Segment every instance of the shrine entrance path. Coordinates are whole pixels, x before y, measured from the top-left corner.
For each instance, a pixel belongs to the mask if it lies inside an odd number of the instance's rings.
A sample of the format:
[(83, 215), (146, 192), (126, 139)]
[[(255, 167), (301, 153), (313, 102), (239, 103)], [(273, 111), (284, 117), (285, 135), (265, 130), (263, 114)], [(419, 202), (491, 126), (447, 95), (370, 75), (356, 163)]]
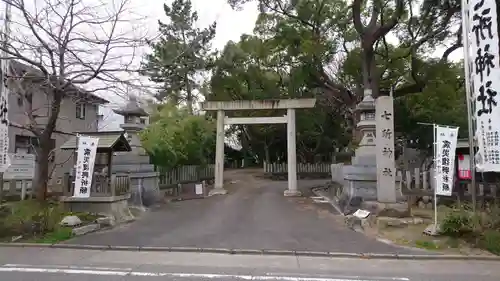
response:
[(165, 204), (146, 213), (135, 222), (117, 227), (111, 230), (89, 234), (64, 242), (69, 244), (127, 246), (193, 247), (202, 248), (250, 249), (320, 251), (358, 253), (413, 253), (411, 250), (382, 243), (346, 228), (343, 222), (343, 218), (316, 204), (310, 198), (310, 188), (327, 182), (324, 180), (306, 180), (298, 182), (299, 187), (304, 193), (304, 197), (298, 198), (283, 197), (283, 192), (287, 186), (287, 181), (272, 181), (259, 176), (260, 170), (233, 170), (225, 172), (225, 178), (230, 182), (225, 186), (229, 191), (228, 195)]

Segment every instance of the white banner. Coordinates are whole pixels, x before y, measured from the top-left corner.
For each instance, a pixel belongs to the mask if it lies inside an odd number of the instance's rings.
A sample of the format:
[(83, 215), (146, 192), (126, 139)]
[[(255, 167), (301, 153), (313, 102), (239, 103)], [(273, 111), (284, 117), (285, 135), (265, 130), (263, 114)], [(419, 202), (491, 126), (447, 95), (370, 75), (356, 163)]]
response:
[(436, 180), (435, 191), (437, 195), (451, 196), (454, 182), (455, 164), (455, 153), (457, 144), (458, 128), (450, 128), (437, 125), (436, 128), (436, 148), (434, 157), (436, 165), (435, 182)]
[(499, 139), (500, 123), (500, 109), (498, 108), (500, 87), (500, 73), (499, 44), (497, 20), (497, 10), (495, 0), (468, 0), (468, 8), (469, 16), (468, 21), (468, 34), (471, 58), (467, 58), (471, 67), (470, 72), (470, 79), (472, 86), (472, 94), (475, 104), (476, 130), (475, 135), (478, 142), (478, 152), (476, 156), (476, 167), (478, 171), (485, 172), (500, 172), (500, 143)]
[(90, 197), (90, 193), (92, 184), (92, 178), (97, 149), (98, 143), (99, 138), (95, 137), (83, 136), (78, 136), (78, 141), (77, 160), (75, 172), (75, 180), (74, 197), (86, 198)]
[[(9, 72), (9, 61), (5, 59), (0, 61), (2, 74), (0, 85), (0, 90), (2, 93), (0, 96), (0, 172), (5, 172), (9, 166), (9, 127), (9, 89), (7, 86), (7, 76)], [(3, 51), (0, 55), (4, 57), (9, 57)]]
[[(8, 153), (9, 151), (9, 137), (8, 133), (9, 129), (8, 106), (9, 94), (10, 90), (7, 86), (7, 79), (9, 72), (9, 59), (2, 59), (0, 62), (1, 66), (0, 89), (1, 93), (0, 98), (0, 172), (5, 172), (9, 165)], [(7, 37), (10, 32), (10, 5), (7, 5), (7, 10), (4, 17), (3, 22), (3, 28), (2, 36), (1, 40), (7, 42), (8, 38)], [(6, 52), (0, 52), (1, 57), (9, 57)]]

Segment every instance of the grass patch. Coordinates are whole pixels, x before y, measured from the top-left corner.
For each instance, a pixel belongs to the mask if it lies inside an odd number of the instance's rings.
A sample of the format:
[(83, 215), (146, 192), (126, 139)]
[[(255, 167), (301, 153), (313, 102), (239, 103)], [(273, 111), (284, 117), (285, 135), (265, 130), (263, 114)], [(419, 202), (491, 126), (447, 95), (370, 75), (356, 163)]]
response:
[(65, 212), (63, 206), (58, 202), (53, 202), (49, 201), (41, 203), (34, 200), (23, 200), (25, 201), (9, 202), (0, 206), (0, 241), (10, 242), (13, 237), (20, 236), (24, 237), (17, 241), (40, 243), (54, 243), (66, 240), (72, 237), (72, 233), (71, 228), (60, 226), (60, 222), (65, 216), (72, 215), (78, 216), (83, 224), (94, 222), (100, 215), (81, 212)]
[(442, 248), (439, 244), (433, 241), (417, 240), (415, 242), (415, 246), (422, 249), (433, 250), (438, 250)]
[(450, 248), (459, 248), (461, 243), (459, 239), (453, 237), (449, 237), (446, 241), (445, 244)]
[(73, 237), (72, 230), (70, 227), (58, 227), (58, 228), (51, 232), (49, 232), (40, 237), (34, 237), (30, 239), (26, 240), (26, 242), (38, 243), (47, 244), (52, 244), (67, 240)]

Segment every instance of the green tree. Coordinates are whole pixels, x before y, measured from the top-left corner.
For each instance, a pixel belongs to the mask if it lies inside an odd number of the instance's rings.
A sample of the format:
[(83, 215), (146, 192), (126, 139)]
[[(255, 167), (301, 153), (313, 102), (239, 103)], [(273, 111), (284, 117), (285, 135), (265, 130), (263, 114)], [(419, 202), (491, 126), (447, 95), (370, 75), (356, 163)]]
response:
[(162, 167), (171, 168), (183, 165), (196, 165), (205, 164), (209, 161), (209, 157), (215, 148), (215, 123), (202, 115), (192, 115), (186, 107), (179, 108), (175, 104), (169, 103), (159, 105), (157, 113), (152, 116), (152, 123), (144, 130), (140, 134), (143, 147), (151, 156), (154, 164)]
[(162, 90), (158, 92), (157, 97), (160, 101), (167, 99), (176, 104), (183, 102), (187, 104), (188, 111), (193, 113), (193, 103), (196, 99), (196, 93), (201, 85), (198, 76), (207, 69), (210, 64), (211, 56), (211, 42), (215, 35), (216, 22), (203, 29), (195, 27), (198, 20), (197, 12), (193, 10), (192, 4), (190, 0), (176, 0), (169, 6), (164, 4), (164, 11), (169, 20), (168, 24), (159, 21), (159, 30), (160, 36), (158, 40), (150, 43), (152, 49), (152, 53), (147, 55), (143, 65), (144, 73), (150, 77), (152, 81), (163, 84)]
[[(227, 0), (235, 9), (246, 2), (258, 1), (262, 13), (287, 19), (281, 21), (281, 25), (288, 21), (286, 25), (291, 27), (291, 23), (301, 28), (281, 28), (278, 33), (285, 31), (290, 33), (307, 31), (311, 36), (301, 38), (306, 39), (307, 44), (297, 44), (296, 36), (283, 37), (288, 43), (286, 49), (298, 50), (297, 46), (307, 45), (321, 48), (326, 40), (332, 40), (338, 43), (330, 45), (330, 58), (348, 55), (353, 50), (359, 51), (361, 71), (359, 73), (360, 85), (345, 85), (335, 77), (326, 74), (324, 70), (333, 61), (327, 57), (319, 56), (317, 52), (307, 52), (310, 56), (294, 54), (294, 58), (309, 58), (314, 59), (309, 62), (310, 74), (314, 76), (319, 86), (330, 93), (340, 105), (352, 109), (365, 90), (371, 90), (374, 96), (389, 94), (389, 88), (382, 87), (381, 80), (385, 74), (384, 70), (377, 67), (377, 56), (383, 56), (389, 61), (406, 60), (411, 61), (403, 80), (396, 84), (394, 95), (399, 96), (423, 92), (429, 77), (423, 71), (417, 59), (433, 50), (439, 44), (447, 46), (440, 59), (447, 60), (451, 53), (461, 46), (460, 11), (460, 1), (454, 0), (379, 0), (373, 1), (355, 0), (349, 5), (344, 0), (305, 0), (301, 1), (273, 0)], [(402, 52), (396, 57), (392, 53), (386, 39), (390, 33), (399, 40)]]
[[(256, 30), (257, 36), (243, 35), (239, 43), (229, 42), (215, 63), (214, 74), (211, 80), (211, 92), (205, 97), (209, 100), (258, 99), (278, 99), (323, 96), (310, 87), (315, 83), (304, 67), (293, 62), (287, 51), (282, 49), (280, 41), (284, 39), (273, 36), (266, 40), (266, 35), (270, 34), (266, 26), (277, 19), (261, 15), (257, 23)], [(326, 99), (322, 99), (321, 103), (314, 110), (301, 110), (297, 112), (297, 148), (299, 160), (306, 162), (313, 162), (318, 155), (324, 155), (328, 157), (335, 147), (347, 145), (344, 130), (345, 120), (335, 108), (331, 107)], [(240, 141), (245, 151), (253, 151), (259, 159), (268, 161), (286, 160), (286, 127), (282, 125), (252, 125), (250, 126), (238, 126), (234, 131), (239, 133)], [(273, 110), (231, 113), (237, 116), (277, 116), (285, 114), (285, 111)], [(318, 50), (309, 46), (309, 50)]]
[[(461, 46), (461, 30), (457, 26), (460, 8), (458, 1), (364, 1), (356, 0), (350, 5), (340, 0), (306, 0), (302, 1), (258, 0), (261, 12), (257, 21), (251, 47), (244, 48), (243, 44), (250, 44), (245, 36), (238, 44), (232, 43), (222, 56), (227, 55), (234, 64), (223, 66), (217, 65), (212, 85), (213, 94), (219, 98), (238, 97), (317, 97), (317, 108), (309, 118), (304, 118), (304, 133), (317, 145), (319, 139), (332, 147), (331, 143), (343, 143), (350, 137), (354, 122), (353, 108), (362, 96), (365, 89), (371, 90), (374, 96), (389, 94), (391, 87), (396, 98), (396, 111), (400, 117), (396, 120), (396, 126), (404, 139), (413, 140), (419, 136), (417, 123), (434, 118), (433, 122), (461, 125), (465, 115), (463, 97), (463, 77), (460, 73), (460, 66), (448, 62), (449, 54)], [(336, 132), (329, 137), (320, 134), (321, 128), (310, 125), (320, 124), (321, 117), (333, 124), (335, 130), (322, 125), (326, 132)], [(429, 56), (438, 44), (449, 47), (439, 56)], [(276, 132), (270, 132), (267, 137), (285, 147)], [(400, 40), (397, 46), (390, 44), (386, 38), (390, 34)], [(266, 78), (274, 88), (272, 92), (262, 81), (262, 76)], [(238, 5), (249, 1), (243, 0), (228, 0), (232, 4)], [(442, 103), (453, 97), (457, 102)], [(426, 112), (418, 108), (422, 105), (427, 105)], [(305, 151), (315, 146), (309, 142)], [(317, 150), (324, 154), (328, 149)], [(339, 123), (338, 119), (348, 120)]]

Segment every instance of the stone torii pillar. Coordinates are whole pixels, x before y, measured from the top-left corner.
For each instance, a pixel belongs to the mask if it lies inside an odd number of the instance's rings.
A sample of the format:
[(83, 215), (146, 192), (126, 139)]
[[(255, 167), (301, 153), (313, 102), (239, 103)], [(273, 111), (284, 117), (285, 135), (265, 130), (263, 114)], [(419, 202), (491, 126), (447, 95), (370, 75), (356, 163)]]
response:
[[(317, 99), (284, 99), (282, 100), (250, 100), (228, 101), (211, 101), (202, 103), (202, 109), (206, 111), (217, 111), (217, 124), (215, 168), (215, 184), (214, 189), (210, 191), (209, 195), (227, 194), (227, 190), (224, 189), (223, 184), (224, 156), (224, 125), (243, 124), (287, 124), (288, 179), (288, 189), (284, 191), (284, 196), (302, 196), (297, 187), (296, 152), (296, 135), (295, 110), (302, 108), (313, 108)], [(270, 117), (251, 117), (229, 118), (225, 116), (225, 111), (254, 110), (287, 110), (286, 116)]]

